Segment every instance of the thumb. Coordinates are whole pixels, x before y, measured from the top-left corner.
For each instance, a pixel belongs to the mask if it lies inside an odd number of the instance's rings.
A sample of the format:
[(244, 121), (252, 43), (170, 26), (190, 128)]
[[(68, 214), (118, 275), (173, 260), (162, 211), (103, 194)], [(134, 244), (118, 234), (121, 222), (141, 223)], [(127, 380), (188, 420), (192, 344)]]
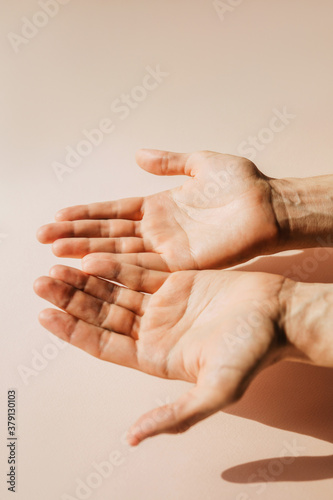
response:
[(191, 153), (177, 153), (166, 151), (150, 149), (139, 149), (135, 156), (137, 164), (143, 169), (156, 175), (183, 175), (192, 176), (191, 168), (189, 167), (188, 163)]
[(207, 387), (207, 385), (196, 385), (190, 390), (173, 403), (162, 406), (151, 411), (142, 416), (138, 420), (130, 429), (127, 436), (127, 439), (130, 445), (135, 446), (145, 439), (163, 433), (181, 433), (185, 431), (196, 423), (206, 418), (219, 410), (230, 401), (224, 401), (225, 397), (221, 393), (221, 387)]

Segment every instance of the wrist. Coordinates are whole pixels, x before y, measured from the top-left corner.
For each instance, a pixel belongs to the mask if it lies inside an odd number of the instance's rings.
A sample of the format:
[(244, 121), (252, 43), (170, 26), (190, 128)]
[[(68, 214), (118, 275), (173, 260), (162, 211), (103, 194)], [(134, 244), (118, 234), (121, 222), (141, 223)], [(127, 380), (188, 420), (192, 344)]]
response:
[(306, 283), (296, 282), (286, 279), (280, 293), (281, 327), (284, 332), (288, 345), (292, 346), (292, 358), (310, 362), (317, 364), (321, 366), (333, 367), (333, 284), (328, 284)]
[(271, 188), (272, 198), (272, 207), (276, 218), (276, 222), (279, 229), (278, 246), (278, 251), (302, 248), (308, 248), (321, 246), (328, 247), (333, 246), (333, 241), (332, 237), (333, 229), (333, 176), (321, 176), (312, 178), (298, 179), (294, 178), (286, 179), (270, 179), (269, 182)]

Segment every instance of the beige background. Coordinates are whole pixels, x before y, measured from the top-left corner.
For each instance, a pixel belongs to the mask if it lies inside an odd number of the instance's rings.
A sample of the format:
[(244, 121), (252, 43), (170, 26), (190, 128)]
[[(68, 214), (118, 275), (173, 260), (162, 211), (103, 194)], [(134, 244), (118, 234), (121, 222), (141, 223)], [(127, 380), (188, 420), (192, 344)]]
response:
[[(333, 488), (333, 371), (287, 363), (271, 368), (259, 376), (243, 399), (228, 412), (220, 412), (181, 436), (163, 436), (148, 440), (132, 452), (122, 439), (126, 430), (143, 412), (176, 397), (188, 388), (186, 383), (160, 380), (130, 370), (100, 362), (70, 346), (52, 348), (51, 336), (37, 323), (37, 313), (47, 304), (33, 294), (32, 282), (60, 260), (34, 239), (38, 226), (52, 220), (55, 212), (62, 206), (156, 192), (181, 183), (182, 179), (153, 177), (137, 168), (133, 155), (140, 146), (182, 151), (208, 149), (238, 154), (240, 144), (250, 136), (258, 136), (273, 117), (273, 109), (286, 110), (296, 116), (256, 154), (255, 161), (266, 174), (278, 177), (332, 173), (332, 143), (333, 109), (332, 82), (333, 3), (329, 0), (243, 0), (225, 0), (228, 9), (223, 20), (210, 0), (139, 1), (71, 0), (15, 53), (7, 33), (20, 34), (25, 18), (31, 19), (41, 9), (36, 0), (2, 1), (1, 21), (1, 179), (0, 257), (1, 261), (1, 399), (1, 498), (13, 498), (6, 490), (6, 389), (16, 387), (18, 395), (18, 478), (16, 499), (23, 500), (80, 498), (74, 493), (79, 478), (85, 482), (94, 470), (93, 463), (107, 460), (110, 454), (118, 451), (118, 461), (111, 474), (85, 498), (97, 500), (194, 500), (329, 499)], [(247, 267), (286, 273), (310, 281), (333, 281), (333, 253), (327, 251), (320, 263), (311, 250), (259, 260)], [(67, 145), (74, 147), (83, 139), (82, 130), (95, 128), (106, 117), (114, 120), (115, 130), (60, 183), (52, 168), (54, 161), (63, 162)], [(123, 120), (109, 108), (115, 99), (143, 82), (148, 64), (170, 74)], [(287, 452), (290, 464), (281, 466), (280, 453), (296, 445), (296, 452)], [(256, 484), (254, 477), (262, 468), (269, 478)], [(22, 366), (34, 370), (24, 380)]]

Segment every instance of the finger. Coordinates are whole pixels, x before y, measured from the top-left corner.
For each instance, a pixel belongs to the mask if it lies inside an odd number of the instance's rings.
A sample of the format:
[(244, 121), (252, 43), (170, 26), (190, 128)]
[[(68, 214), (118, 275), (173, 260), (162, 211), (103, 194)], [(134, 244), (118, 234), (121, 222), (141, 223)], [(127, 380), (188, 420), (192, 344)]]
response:
[(140, 318), (131, 311), (117, 305), (103, 301), (59, 280), (45, 276), (37, 279), (34, 285), (35, 292), (41, 297), (79, 319), (98, 327), (127, 335), (131, 335), (137, 339)]
[(92, 325), (61, 311), (53, 309), (46, 309), (39, 314), (39, 320), (42, 326), (61, 339), (75, 346), (100, 359), (124, 366), (139, 369), (137, 361), (136, 350), (136, 342), (130, 337), (106, 330)]
[(130, 445), (135, 446), (145, 439), (163, 433), (180, 433), (185, 431), (196, 423), (208, 417), (220, 409), (223, 405), (220, 392), (217, 388), (211, 388), (204, 385), (200, 386), (196, 385), (190, 391), (183, 395), (175, 402), (155, 409), (142, 416), (130, 429), (127, 438)]
[(170, 272), (170, 270), (168, 266), (161, 255), (153, 252), (146, 252), (144, 253), (132, 253), (112, 254), (112, 259), (116, 262), (134, 265), (147, 269), (159, 271)]
[(61, 265), (57, 265), (52, 267), (49, 274), (52, 278), (62, 281), (92, 296), (127, 309), (140, 316), (143, 315), (149, 301), (149, 296), (114, 284), (108, 281), (103, 280), (91, 275), (85, 274), (81, 270)]
[(176, 153), (167, 151), (151, 149), (139, 149), (135, 154), (136, 161), (141, 168), (156, 175), (183, 175), (192, 176), (193, 174), (189, 164), (189, 160), (192, 154), (188, 153)]
[(127, 238), (65, 238), (56, 240), (52, 246), (52, 250), (55, 255), (59, 257), (81, 258), (90, 253), (102, 252), (113, 253), (141, 253), (148, 249), (145, 244), (142, 238), (129, 237)]
[(81, 237), (88, 238), (108, 238), (141, 236), (140, 231), (140, 223), (136, 221), (133, 221), (118, 219), (112, 220), (90, 220), (68, 221), (47, 224), (38, 229), (37, 238), (41, 243), (49, 244), (60, 238), (77, 238)]
[(122, 284), (133, 290), (149, 293), (153, 293), (157, 291), (170, 274), (164, 272), (149, 270), (136, 266), (119, 262), (114, 259), (112, 255), (103, 253), (98, 254), (90, 254), (82, 259), (82, 267), (84, 272), (102, 277)]
[(79, 205), (62, 209), (63, 210), (58, 211), (55, 217), (57, 221), (71, 221), (85, 219), (119, 219), (140, 220), (142, 217), (142, 207), (144, 199), (140, 196), (135, 198), (128, 198), (107, 202), (95, 203), (84, 205)]

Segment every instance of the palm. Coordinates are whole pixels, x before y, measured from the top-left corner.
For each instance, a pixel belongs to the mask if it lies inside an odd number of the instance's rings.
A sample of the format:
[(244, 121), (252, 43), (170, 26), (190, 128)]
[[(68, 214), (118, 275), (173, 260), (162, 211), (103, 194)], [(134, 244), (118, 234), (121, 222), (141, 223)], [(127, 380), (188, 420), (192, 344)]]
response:
[[(123, 288), (77, 270), (61, 266), (54, 267), (49, 278), (40, 278), (35, 285), (36, 292), (67, 312), (48, 310), (43, 312), (40, 319), (43, 325), (57, 335), (101, 359), (128, 366), (159, 377), (178, 379), (196, 383), (194, 387), (175, 404), (165, 409), (166, 416), (155, 433), (181, 430), (184, 423), (193, 423), (217, 411), (238, 397), (255, 373), (261, 368), (276, 359), (283, 346), (284, 339), (278, 337), (277, 330), (279, 312), (278, 297), (283, 281), (281, 277), (266, 274), (213, 271), (167, 273), (155, 271), (149, 271), (130, 265), (116, 263), (110, 255), (88, 256), (84, 264), (87, 271), (111, 280), (116, 280), (132, 289)], [(177, 417), (177, 408), (183, 408), (183, 418)], [(257, 316), (253, 326), (250, 319), (255, 311)], [(141, 441), (147, 434), (136, 434), (136, 438)]]
[(253, 163), (245, 159), (211, 152), (198, 152), (190, 155), (169, 155), (168, 161), (157, 155), (151, 161), (144, 156), (138, 160), (143, 168), (158, 174), (184, 174), (190, 176), (183, 186), (143, 198), (134, 198), (105, 203), (74, 207), (62, 211), (57, 218), (62, 221), (42, 227), (38, 238), (45, 243), (53, 243), (54, 252), (59, 256), (80, 258), (91, 252), (108, 252), (116, 254), (118, 261), (139, 265), (146, 268), (169, 271), (223, 267), (239, 263), (261, 254), (269, 253), (274, 247), (277, 229), (274, 213), (270, 202), (271, 194), (267, 178), (259, 172)]

